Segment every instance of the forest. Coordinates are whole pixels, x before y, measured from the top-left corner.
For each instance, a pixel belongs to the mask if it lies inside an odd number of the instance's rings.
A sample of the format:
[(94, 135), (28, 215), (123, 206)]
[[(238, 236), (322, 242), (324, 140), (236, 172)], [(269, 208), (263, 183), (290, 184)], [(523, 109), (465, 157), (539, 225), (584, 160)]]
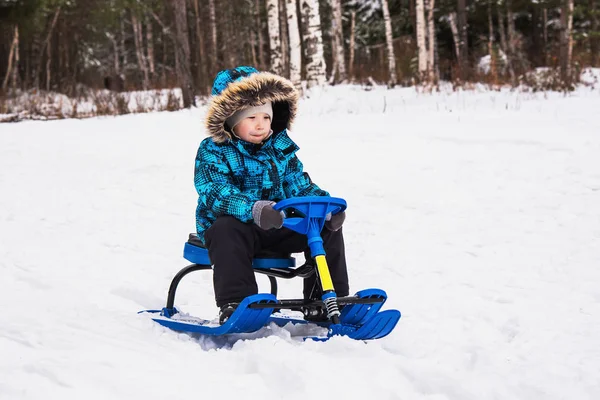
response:
[[(288, 77), (301, 89), (317, 85), (332, 85), (341, 83), (401, 85), (435, 85), (442, 80), (459, 85), (474, 82), (502, 85), (534, 85), (530, 72), (542, 70), (549, 76), (547, 89), (568, 89), (573, 87), (582, 68), (598, 66), (600, 42), (600, 0), (362, 0), (0, 0), (0, 98), (4, 99), (24, 93), (54, 92), (73, 97), (86, 90), (108, 89), (115, 92), (180, 88), (183, 108), (210, 94), (212, 79), (219, 70), (240, 65), (250, 65)], [(10, 111), (6, 103), (0, 113)]]

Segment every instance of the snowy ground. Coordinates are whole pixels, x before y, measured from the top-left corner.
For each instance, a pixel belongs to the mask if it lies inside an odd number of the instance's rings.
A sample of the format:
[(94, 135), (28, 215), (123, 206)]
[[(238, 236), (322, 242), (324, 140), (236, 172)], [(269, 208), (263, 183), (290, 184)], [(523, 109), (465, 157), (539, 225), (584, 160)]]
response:
[[(137, 310), (163, 307), (170, 278), (186, 264), (180, 254), (188, 233), (193, 231), (196, 196), (193, 186), (193, 159), (202, 136), (201, 119), (205, 109), (129, 116), (0, 125), (0, 399), (188, 399), (192, 398), (303, 399), (334, 396), (341, 399), (569, 399), (600, 399), (600, 118), (600, 91), (582, 89), (570, 95), (476, 91), (417, 95), (412, 89), (362, 91), (355, 87), (337, 87), (303, 100), (293, 135), (301, 147), (300, 156), (315, 182), (350, 203), (345, 231), (352, 290), (379, 286), (390, 294), (386, 307), (400, 309), (404, 315), (395, 331), (383, 340), (366, 343), (340, 338), (324, 343), (294, 341), (284, 329), (259, 339), (218, 341), (178, 334), (158, 326)], [(182, 282), (176, 304), (198, 316), (215, 316), (210, 272), (198, 272)], [(281, 282), (281, 295), (298, 297), (301, 282)], [(258, 283), (267, 291), (266, 278)]]

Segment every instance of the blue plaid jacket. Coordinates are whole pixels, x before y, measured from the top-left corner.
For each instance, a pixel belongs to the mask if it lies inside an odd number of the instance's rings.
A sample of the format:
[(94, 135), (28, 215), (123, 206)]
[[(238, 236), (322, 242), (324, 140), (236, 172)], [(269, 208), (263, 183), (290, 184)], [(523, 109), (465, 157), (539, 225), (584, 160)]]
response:
[[(206, 123), (211, 137), (202, 140), (195, 161), (195, 186), (199, 196), (196, 214), (196, 227), (199, 238), (204, 241), (204, 233), (220, 215), (231, 215), (243, 222), (252, 222), (252, 205), (259, 200), (271, 200), (276, 202), (290, 197), (307, 196), (328, 196), (329, 194), (313, 183), (296, 154), (299, 148), (289, 137), (287, 131), (295, 114), (297, 93), (289, 81), (269, 73), (259, 73), (251, 68), (249, 74), (236, 75), (236, 70), (221, 71), (215, 81), (219, 86), (214, 99), (209, 109)], [(224, 126), (226, 118), (237, 110), (251, 103), (256, 96), (273, 102), (274, 113), (272, 127), (275, 133), (262, 145), (257, 145), (243, 141), (230, 134)], [(237, 67), (245, 72), (250, 67)], [(225, 85), (222, 81), (229, 81), (229, 85)], [(278, 85), (283, 85), (280, 91)]]

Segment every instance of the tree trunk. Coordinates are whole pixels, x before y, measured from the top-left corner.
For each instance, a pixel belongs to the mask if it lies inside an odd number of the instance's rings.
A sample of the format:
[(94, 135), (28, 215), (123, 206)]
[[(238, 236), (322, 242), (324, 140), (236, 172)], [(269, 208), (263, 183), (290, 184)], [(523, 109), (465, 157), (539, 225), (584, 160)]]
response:
[(355, 47), (355, 35), (356, 15), (356, 11), (352, 9), (351, 16), (350, 38), (349, 49), (349, 76), (352, 82), (355, 80), (354, 75), (354, 69)]
[(117, 40), (114, 35), (111, 34), (109, 37), (113, 45), (113, 64), (114, 72), (116, 75), (120, 75), (120, 59), (119, 44)]
[[(332, 50), (334, 61), (335, 59), (336, 70), (331, 71), (334, 78), (334, 82), (343, 82), (347, 81), (347, 77), (345, 61), (344, 40), (342, 26), (342, 7), (341, 0), (332, 0), (331, 4), (332, 6), (332, 33), (334, 46)], [(337, 74), (337, 79), (335, 78)]]
[(517, 81), (513, 66), (513, 61), (512, 57), (511, 48), (507, 40), (507, 36), (506, 29), (504, 23), (505, 18), (501, 8), (500, 3), (497, 8), (498, 22), (498, 27), (500, 36), (501, 44), (502, 49), (506, 57), (506, 62), (510, 77), (512, 85), (516, 86)]
[(457, 24), (458, 30), (460, 53), (459, 63), (460, 73), (461, 80), (465, 80), (468, 76), (468, 71), (469, 67), (468, 62), (468, 46), (467, 27), (468, 29), (466, 6), (466, 0), (458, 0)]
[(49, 43), (53, 31), (61, 11), (61, 6), (59, 6), (55, 12), (51, 25), (41, 49), (40, 50), (38, 61), (36, 65), (35, 76), (35, 87), (39, 89), (39, 68), (40, 68), (44, 52)]
[(191, 66), (190, 49), (188, 35), (186, 0), (173, 0), (176, 30), (177, 44), (177, 52), (179, 60), (179, 68), (177, 72), (179, 84), (181, 87), (184, 107), (188, 108), (195, 104), (195, 93), (191, 71)]
[(507, 33), (509, 56), (514, 70), (516, 64), (516, 60), (518, 57), (515, 45), (516, 43), (515, 33), (514, 18), (514, 14), (512, 8), (512, 0), (506, 0), (507, 16)]
[(259, 69), (265, 69), (264, 43), (263, 36), (262, 28), (263, 26), (262, 21), (260, 17), (260, 10), (261, 0), (255, 0), (255, 24), (256, 36), (258, 52), (258, 61)]
[(381, 0), (384, 19), (386, 42), (388, 65), (388, 72), (389, 76), (388, 83), (388, 87), (393, 88), (397, 83), (397, 79), (395, 58), (395, 54), (393, 46), (393, 35), (391, 21), (388, 4), (388, 0)]
[(437, 77), (436, 70), (437, 72), (435, 52), (436, 54), (436, 43), (435, 22), (434, 18), (435, 6), (435, 0), (428, 0), (427, 28), (428, 34), (428, 78), (430, 83), (437, 83)]
[(297, 89), (301, 89), (301, 47), (300, 34), (296, 9), (297, 4), (297, 0), (286, 0), (286, 7), (288, 31), (289, 36), (290, 58), (289, 68), (290, 72), (290, 79), (291, 81)]
[[(232, 13), (232, 14), (224, 16), (223, 15), (217, 16), (217, 20), (222, 21), (224, 17), (227, 22), (221, 30), (221, 36), (220, 49), (222, 54), (221, 58), (228, 68), (235, 66), (237, 58), (241, 56), (238, 50), (238, 44), (236, 37), (236, 31), (242, 28), (237, 28), (241, 25), (237, 21), (237, 13)], [(223, 12), (222, 8), (220, 12)]]
[(282, 73), (289, 78), (289, 36), (287, 20), (287, 13), (286, 0), (279, 0), (279, 20), (280, 32), (281, 44), (282, 66)]
[(561, 11), (561, 16), (560, 20), (561, 24), (560, 47), (560, 61), (561, 77), (564, 83), (570, 84), (572, 75), (571, 72), (572, 46), (572, 29), (574, 0), (563, 0)]
[(49, 92), (51, 87), (51, 74), (52, 46), (52, 41), (50, 40), (46, 47), (46, 51), (47, 55), (46, 60), (46, 91)]
[[(13, 68), (16, 69), (18, 68), (15, 61), (15, 66), (13, 67), (13, 58), (14, 59), (18, 59), (18, 56), (15, 58), (15, 53), (18, 53), (18, 25), (15, 25), (13, 41), (12, 41), (9, 53), (8, 60), (8, 64), (5, 77), (2, 86), (2, 90), (6, 90), (11, 73)], [(15, 86), (15, 79), (13, 74), (13, 89)]]
[(132, 11), (131, 15), (132, 27), (134, 35), (134, 41), (138, 63), (138, 65), (143, 74), (143, 89), (146, 90), (149, 88), (149, 77), (147, 65), (144, 54), (143, 45), (142, 26), (134, 12)]
[(269, 30), (270, 60), (270, 70), (276, 74), (282, 75), (283, 68), (281, 49), (281, 42), (279, 32), (279, 0), (267, 0), (268, 32)]
[(207, 89), (207, 81), (206, 77), (207, 75), (205, 55), (204, 54), (205, 50), (204, 36), (202, 31), (200, 13), (199, 9), (198, 0), (193, 0), (195, 15), (196, 33), (198, 45), (197, 50), (197, 65), (197, 83), (201, 88), (201, 92), (204, 94), (209, 92)]
[(211, 42), (210, 67), (210, 75), (213, 76), (216, 74), (218, 66), (217, 51), (217, 32), (216, 15), (215, 4), (214, 0), (208, 0), (209, 8), (209, 21), (211, 36)]
[(492, 78), (494, 84), (497, 84), (496, 56), (494, 50), (494, 36), (493, 17), (492, 0), (488, 0), (488, 52), (490, 56), (490, 71)]
[(590, 45), (590, 59), (591, 67), (595, 67), (598, 62), (598, 55), (600, 48), (600, 10), (597, 9), (596, 4), (597, 0), (589, 0), (589, 12), (591, 16), (591, 22)]
[(147, 57), (150, 75), (152, 80), (155, 73), (155, 63), (153, 34), (153, 30), (152, 23), (147, 14), (145, 15), (146, 35)]
[[(548, 61), (548, 49), (549, 51), (548, 44), (548, 18), (547, 9), (545, 6), (543, 9), (543, 15), (542, 19), (543, 27), (543, 36), (544, 50), (543, 48), (544, 54), (544, 66), (548, 66), (549, 62)], [(595, 0), (591, 0), (592, 2)]]
[(449, 18), (449, 22), (453, 38), (455, 51), (457, 62), (458, 63), (460, 63), (461, 58), (460, 53), (461, 49), (460, 44), (460, 39), (457, 24), (457, 16), (455, 12), (451, 12), (448, 16)]
[(123, 72), (125, 75), (128, 65), (128, 55), (126, 46), (125, 42), (126, 40), (125, 19), (125, 12), (122, 12), (121, 15), (120, 27), (121, 35), (121, 53), (123, 57)]
[(309, 88), (315, 86), (321, 86), (325, 84), (326, 78), (326, 66), (324, 57), (321, 25), (320, 18), (319, 5), (317, 0), (301, 0), (301, 5), (302, 15), (306, 29), (303, 39), (305, 44), (306, 68), (306, 73), (307, 85)]
[(422, 82), (427, 79), (428, 65), (428, 56), (426, 44), (426, 29), (424, 7), (424, 0), (416, 0), (416, 30), (418, 53), (418, 79)]
[(12, 87), (13, 91), (15, 91), (17, 87), (19, 78), (19, 71), (20, 55), (19, 36), (18, 25), (16, 25), (15, 28), (16, 43), (15, 48), (14, 59), (15, 59), (13, 67), (12, 76)]

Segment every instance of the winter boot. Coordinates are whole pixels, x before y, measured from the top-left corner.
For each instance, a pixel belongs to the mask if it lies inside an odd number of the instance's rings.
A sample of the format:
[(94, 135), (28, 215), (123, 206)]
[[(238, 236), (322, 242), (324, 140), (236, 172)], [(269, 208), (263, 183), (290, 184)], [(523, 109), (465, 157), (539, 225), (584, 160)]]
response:
[(238, 307), (239, 303), (228, 303), (220, 307), (219, 318), (219, 322), (222, 326), (225, 323)]

